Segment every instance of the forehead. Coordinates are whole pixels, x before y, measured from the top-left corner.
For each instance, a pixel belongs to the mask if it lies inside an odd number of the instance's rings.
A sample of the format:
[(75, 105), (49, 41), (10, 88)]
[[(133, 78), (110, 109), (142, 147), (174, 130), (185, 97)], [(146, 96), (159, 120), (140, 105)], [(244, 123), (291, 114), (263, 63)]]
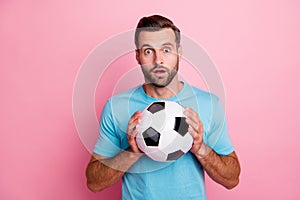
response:
[(176, 39), (174, 31), (170, 28), (165, 28), (158, 31), (141, 31), (139, 35), (138, 40), (139, 48), (146, 45), (149, 46), (155, 47), (159, 47), (167, 43), (173, 44), (175, 47), (176, 43)]

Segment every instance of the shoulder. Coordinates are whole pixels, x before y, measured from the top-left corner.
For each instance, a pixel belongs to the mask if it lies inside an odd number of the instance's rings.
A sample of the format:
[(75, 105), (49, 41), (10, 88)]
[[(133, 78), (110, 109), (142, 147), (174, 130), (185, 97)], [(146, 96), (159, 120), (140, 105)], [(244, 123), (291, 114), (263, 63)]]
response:
[(125, 129), (126, 131), (126, 126), (129, 119), (133, 112), (130, 105), (133, 103), (132, 99), (135, 99), (138, 93), (140, 86), (135, 87), (123, 92), (110, 97), (107, 101), (102, 111), (101, 117), (101, 121), (103, 121), (103, 123), (107, 123), (107, 121), (111, 123), (112, 123), (115, 128), (115, 130), (120, 129), (124, 131)]
[(217, 97), (214, 93), (213, 93), (206, 91), (192, 85), (190, 85), (186, 83), (185, 82), (187, 90), (185, 91), (189, 91), (193, 93), (192, 94), (196, 96), (197, 99), (203, 101), (207, 101), (212, 102), (219, 101), (218, 95)]
[(199, 113), (203, 120), (207, 119), (207, 123), (210, 123), (210, 119), (212, 119), (212, 117), (215, 111), (220, 109), (223, 107), (222, 106), (218, 97), (214, 94), (210, 92), (206, 91), (203, 90), (197, 87), (187, 84), (186, 85), (184, 91), (182, 94), (181, 99), (184, 106), (190, 107), (196, 111), (198, 113)]
[(143, 98), (143, 90), (141, 85), (135, 87), (121, 93), (115, 95), (109, 98), (106, 103), (104, 111), (109, 111), (106, 113), (110, 113), (110, 115), (112, 115), (115, 120), (120, 121), (128, 121), (128, 120), (134, 112), (145, 107)]
[(132, 97), (137, 95), (137, 94), (141, 93), (141, 85), (140, 85), (138, 86), (137, 86), (125, 91), (118, 94), (116, 94), (109, 98), (109, 101), (117, 100), (126, 99), (132, 98)]
[(141, 86), (137, 86), (125, 91), (118, 94), (116, 94), (108, 98), (102, 111), (102, 113), (112, 113), (123, 108), (127, 106), (131, 100), (131, 98), (135, 97), (137, 95), (134, 93), (139, 93)]
[(130, 103), (129, 102), (133, 101), (138, 98), (142, 95), (141, 88), (142, 88), (139, 84), (139, 86), (134, 87), (125, 91), (114, 95), (109, 98), (108, 99), (106, 103), (106, 106), (112, 107), (111, 106), (117, 107), (121, 107), (126, 105)]

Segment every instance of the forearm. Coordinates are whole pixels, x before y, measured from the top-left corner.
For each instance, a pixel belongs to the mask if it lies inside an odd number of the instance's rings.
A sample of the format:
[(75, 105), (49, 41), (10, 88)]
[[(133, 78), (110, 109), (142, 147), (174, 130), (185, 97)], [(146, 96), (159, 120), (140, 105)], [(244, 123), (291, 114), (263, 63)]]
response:
[(136, 153), (133, 153), (128, 151), (124, 151), (119, 154), (113, 158), (104, 158), (98, 159), (94, 157), (93, 157), (88, 165), (86, 170), (87, 182), (89, 189), (95, 192), (100, 191), (105, 188), (112, 185), (118, 181), (123, 176), (125, 172), (129, 170), (132, 165), (139, 159), (141, 155)]
[(226, 156), (223, 156), (219, 155), (212, 150), (203, 143), (206, 146), (201, 147), (200, 151), (196, 154), (195, 154), (204, 169), (211, 178), (216, 182), (222, 185), (228, 189), (231, 189), (237, 185), (239, 181), (240, 169), (240, 167), (238, 159), (235, 153), (234, 152)]

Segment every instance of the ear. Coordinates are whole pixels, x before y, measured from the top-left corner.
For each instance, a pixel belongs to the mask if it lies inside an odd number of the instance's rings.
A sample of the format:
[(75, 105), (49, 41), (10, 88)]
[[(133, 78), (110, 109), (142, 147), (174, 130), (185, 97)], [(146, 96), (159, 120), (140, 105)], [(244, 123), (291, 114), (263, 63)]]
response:
[(136, 59), (139, 65), (140, 63), (141, 65), (140, 60), (140, 53), (138, 49), (135, 50), (136, 55)]
[(178, 53), (179, 61), (181, 61), (182, 55), (182, 46), (180, 44), (178, 48)]

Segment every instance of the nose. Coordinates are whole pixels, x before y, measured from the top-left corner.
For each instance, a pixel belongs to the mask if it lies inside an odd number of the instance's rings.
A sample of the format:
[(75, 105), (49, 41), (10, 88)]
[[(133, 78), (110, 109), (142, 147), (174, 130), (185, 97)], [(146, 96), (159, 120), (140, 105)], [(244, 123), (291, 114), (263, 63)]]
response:
[(163, 64), (163, 58), (162, 53), (158, 50), (159, 51), (155, 51), (155, 56), (154, 60), (155, 64), (159, 64), (159, 65)]

